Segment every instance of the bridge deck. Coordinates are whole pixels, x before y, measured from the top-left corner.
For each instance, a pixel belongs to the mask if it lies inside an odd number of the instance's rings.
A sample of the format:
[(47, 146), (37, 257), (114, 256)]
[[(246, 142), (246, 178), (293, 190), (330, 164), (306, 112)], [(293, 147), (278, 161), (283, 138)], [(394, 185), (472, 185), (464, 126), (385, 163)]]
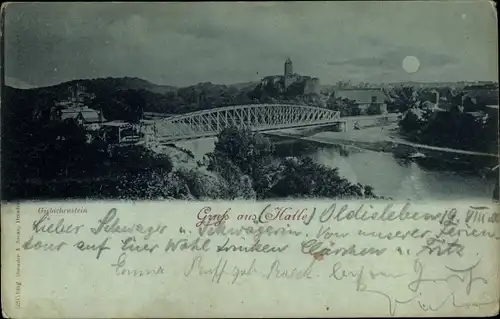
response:
[[(190, 140), (203, 138), (207, 138), (216, 136), (221, 132), (217, 131), (211, 131), (192, 135), (182, 136), (160, 137), (155, 139), (158, 143), (162, 144), (169, 143), (177, 141)], [(310, 124), (302, 124), (283, 126), (278, 127), (274, 126), (271, 126), (267, 128), (263, 127), (252, 129), (252, 130), (260, 132), (276, 132), (284, 129), (288, 129), (314, 127), (319, 127), (333, 125), (336, 123), (342, 123), (345, 121), (339, 121), (335, 122), (318, 123)]]

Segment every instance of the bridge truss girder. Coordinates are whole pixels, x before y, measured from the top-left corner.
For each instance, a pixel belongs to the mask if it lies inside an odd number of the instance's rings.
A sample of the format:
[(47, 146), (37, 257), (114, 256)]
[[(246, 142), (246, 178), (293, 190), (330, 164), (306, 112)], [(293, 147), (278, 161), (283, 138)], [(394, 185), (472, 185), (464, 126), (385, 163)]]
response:
[(189, 113), (161, 120), (156, 127), (156, 139), (162, 141), (173, 141), (183, 139), (189, 139), (203, 137), (215, 136), (224, 129), (230, 127), (246, 128), (256, 131), (267, 131), (298, 127), (331, 124), (339, 122), (341, 113), (327, 109), (315, 107), (298, 105), (278, 104), (264, 104), (262, 105), (245, 105), (219, 108)]

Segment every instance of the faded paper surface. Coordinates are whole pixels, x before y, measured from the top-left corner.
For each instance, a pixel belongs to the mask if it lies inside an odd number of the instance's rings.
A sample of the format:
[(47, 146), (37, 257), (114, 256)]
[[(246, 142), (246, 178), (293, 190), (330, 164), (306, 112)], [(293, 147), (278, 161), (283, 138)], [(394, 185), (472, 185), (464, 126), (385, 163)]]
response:
[(500, 217), (497, 205), (465, 202), (422, 204), (370, 202), (310, 201), (282, 202), (222, 202), (216, 203), (186, 202), (88, 203), (30, 203), (2, 205), (2, 304), (7, 315), (13, 318), (183, 317), (367, 316), (483, 316), (499, 313), (499, 259)]

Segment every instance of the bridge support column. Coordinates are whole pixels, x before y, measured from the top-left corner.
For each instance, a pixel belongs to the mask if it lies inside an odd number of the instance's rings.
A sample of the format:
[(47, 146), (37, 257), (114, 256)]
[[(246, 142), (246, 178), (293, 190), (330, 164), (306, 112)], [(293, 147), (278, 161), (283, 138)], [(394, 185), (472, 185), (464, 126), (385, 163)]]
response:
[(336, 124), (336, 131), (339, 132), (346, 132), (347, 130), (347, 122), (345, 121), (341, 121)]
[(349, 155), (349, 149), (347, 145), (340, 145), (340, 152), (341, 156), (345, 156)]

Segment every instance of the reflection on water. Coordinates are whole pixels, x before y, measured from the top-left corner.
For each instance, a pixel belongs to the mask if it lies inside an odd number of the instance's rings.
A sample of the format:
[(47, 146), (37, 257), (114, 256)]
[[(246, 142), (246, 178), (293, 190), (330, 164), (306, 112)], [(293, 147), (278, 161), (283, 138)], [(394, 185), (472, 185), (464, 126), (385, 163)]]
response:
[(340, 174), (351, 182), (374, 186), (375, 194), (400, 200), (457, 200), (465, 198), (473, 198), (491, 201), (495, 181), (486, 178), (463, 162), (452, 159), (435, 158), (419, 159), (417, 164), (414, 160), (404, 159), (396, 159), (392, 153), (377, 152), (342, 146), (328, 146), (300, 141), (294, 141), (287, 144), (276, 145), (277, 151), (281, 156), (300, 155), (310, 155), (319, 163), (331, 167), (338, 167)]
[(185, 148), (192, 151), (194, 155), (196, 160), (201, 160), (205, 154), (212, 152), (214, 150), (216, 138), (202, 138), (204, 139), (189, 140), (175, 143), (176, 146)]
[[(400, 200), (410, 199), (415, 200), (457, 200), (465, 198), (473, 198), (491, 201), (494, 187), (494, 181), (486, 178), (479, 174), (456, 169), (459, 162), (436, 160), (419, 160), (419, 165), (415, 161), (404, 159), (395, 159), (391, 153), (378, 152), (340, 146), (327, 146), (301, 141), (295, 141), (276, 145), (276, 152), (279, 157), (289, 156), (308, 155), (313, 157), (317, 162), (330, 167), (338, 167), (339, 173), (350, 181), (374, 187), (375, 194)], [(204, 139), (179, 143), (179, 146), (192, 150), (197, 158), (201, 158), (205, 154), (213, 150), (215, 138)]]
[(491, 200), (493, 192), (493, 181), (487, 179), (476, 173), (425, 169), (414, 161), (406, 160), (396, 160), (391, 153), (368, 151), (351, 152), (348, 156), (341, 156), (336, 149), (321, 148), (313, 156), (318, 162), (331, 167), (339, 167), (339, 173), (351, 181), (371, 185), (375, 190), (376, 194), (396, 199), (429, 200), (435, 199), (446, 200), (457, 200), (465, 198), (473, 198)]

